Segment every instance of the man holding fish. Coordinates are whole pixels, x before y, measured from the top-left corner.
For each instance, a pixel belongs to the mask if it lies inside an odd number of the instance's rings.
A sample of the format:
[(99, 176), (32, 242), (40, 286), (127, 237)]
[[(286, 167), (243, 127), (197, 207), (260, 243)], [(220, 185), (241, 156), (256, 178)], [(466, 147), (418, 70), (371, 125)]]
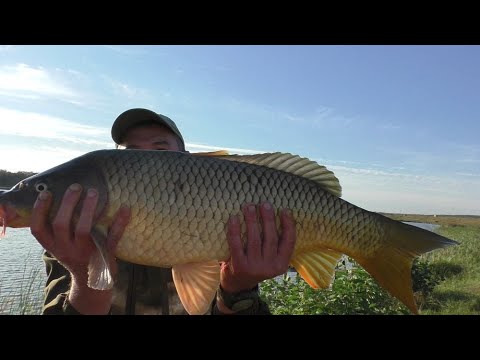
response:
[[(99, 314), (114, 313), (115, 293), (121, 283), (122, 268), (117, 269), (113, 256), (124, 261), (151, 267), (170, 268), (174, 287), (187, 314), (209, 314), (214, 301), (213, 313), (267, 313), (258, 298), (257, 285), (261, 281), (284, 273), (290, 264), (313, 289), (328, 288), (333, 282), (337, 264), (343, 255), (349, 256), (368, 272), (380, 285), (417, 315), (418, 310), (413, 291), (411, 271), (414, 259), (425, 253), (457, 244), (454, 240), (359, 207), (343, 199), (340, 182), (332, 171), (312, 160), (289, 153), (279, 152), (248, 155), (229, 155), (224, 152), (186, 154), (182, 137), (171, 120), (145, 109), (132, 109), (119, 116), (112, 127), (112, 137), (116, 143), (125, 145), (129, 150), (99, 150), (88, 153), (23, 180), (0, 196), (0, 219), (5, 227), (28, 227), (46, 250), (47, 271), (49, 275), (44, 313), (68, 313)], [(134, 313), (135, 291), (129, 291), (124, 302), (129, 313)], [(128, 287), (138, 290), (135, 270), (128, 273)]]
[[(131, 209), (123, 206), (116, 212), (106, 238), (110, 269), (115, 279), (115, 288), (108, 290), (98, 290), (88, 286), (88, 264), (95, 250), (91, 233), (95, 221), (97, 204), (101, 195), (96, 188), (84, 188), (79, 184), (71, 184), (65, 193), (53, 221), (49, 221), (48, 214), (52, 206), (52, 192), (41, 191), (35, 203), (31, 218), (31, 232), (46, 251), (44, 255), (48, 276), (45, 294), (44, 314), (148, 314), (172, 314), (185, 313), (171, 280), (171, 269), (133, 264), (116, 260), (113, 255), (131, 217)], [(258, 283), (286, 272), (295, 246), (296, 237), (295, 222), (291, 213), (285, 209), (281, 210), (281, 223), (278, 227), (275, 221), (275, 210), (269, 202), (263, 202), (258, 204), (246, 203), (242, 210), (247, 230), (243, 235), (238, 215), (230, 217), (226, 231), (231, 258), (221, 264), (220, 283), (211, 307), (205, 312), (203, 307), (200, 312), (210, 314), (269, 314), (268, 306), (259, 298)], [(186, 151), (182, 135), (173, 121), (165, 116), (146, 109), (131, 109), (121, 114), (112, 125), (112, 137), (116, 144), (129, 149)], [(75, 209), (83, 197), (83, 204), (74, 227)], [(242, 245), (242, 237), (246, 239), (245, 246)]]

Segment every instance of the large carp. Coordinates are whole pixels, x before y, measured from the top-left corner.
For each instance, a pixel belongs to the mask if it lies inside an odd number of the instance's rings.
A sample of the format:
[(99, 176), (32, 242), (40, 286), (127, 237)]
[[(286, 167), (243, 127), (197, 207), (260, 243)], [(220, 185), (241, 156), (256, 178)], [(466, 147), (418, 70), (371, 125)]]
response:
[[(291, 210), (296, 221), (297, 241), (290, 263), (312, 288), (328, 288), (334, 277), (335, 267), (343, 253), (352, 257), (374, 277), (377, 282), (406, 305), (415, 314), (417, 310), (412, 290), (411, 267), (414, 258), (426, 252), (456, 243), (435, 233), (402, 223), (363, 209), (341, 199), (341, 188), (338, 180), (332, 172), (313, 161), (286, 153), (269, 153), (254, 155), (191, 154), (171, 151), (137, 150), (101, 150), (91, 152), (24, 180), (0, 196), (0, 216), (8, 227), (28, 227), (33, 205), (40, 191), (49, 190), (53, 195), (53, 203), (50, 215), (53, 219), (65, 191), (71, 183), (80, 183), (84, 189), (94, 187), (100, 192), (92, 236), (99, 252), (92, 258), (89, 274), (89, 286), (98, 289), (109, 289), (113, 284), (106, 260), (104, 241), (114, 215), (122, 204), (131, 207), (131, 220), (118, 244), (116, 257), (129, 262), (160, 267), (172, 267), (174, 282), (183, 305), (189, 314), (204, 314), (209, 307), (219, 283), (220, 262), (229, 259), (226, 225), (230, 215), (241, 213), (242, 204), (269, 201), (275, 209), (286, 208)], [(76, 219), (81, 206), (77, 206)]]

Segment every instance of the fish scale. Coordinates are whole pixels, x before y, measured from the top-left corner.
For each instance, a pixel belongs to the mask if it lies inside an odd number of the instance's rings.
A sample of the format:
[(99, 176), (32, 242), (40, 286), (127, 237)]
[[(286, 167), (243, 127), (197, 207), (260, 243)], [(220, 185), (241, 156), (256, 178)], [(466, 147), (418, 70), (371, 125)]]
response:
[[(334, 247), (342, 251), (354, 252), (368, 244), (367, 255), (380, 246), (372, 216), (366, 221), (362, 219), (362, 211), (323, 190), (307, 179), (286, 174), (282, 177), (274, 170), (242, 163), (219, 161), (213, 158), (201, 158), (178, 153), (167, 156), (163, 159), (154, 152), (142, 152), (134, 157), (129, 150), (109, 156), (97, 158), (98, 167), (103, 170), (107, 179), (110, 206), (108, 215), (112, 217), (121, 204), (132, 207), (134, 215), (118, 247), (118, 256), (128, 261), (141, 262), (146, 265), (171, 266), (176, 263), (187, 263), (193, 261), (203, 261), (213, 258), (224, 260), (229, 257), (225, 226), (217, 227), (213, 219), (220, 219), (224, 226), (231, 214), (241, 214), (241, 203), (270, 201), (275, 208), (291, 208), (297, 222), (305, 225), (297, 228), (297, 252), (321, 242), (325, 247)], [(179, 227), (186, 230), (197, 229), (198, 247), (195, 252), (186, 251), (179, 237), (193, 235), (188, 233), (173, 231)], [(144, 233), (146, 218), (154, 207), (156, 215), (147, 226), (156, 225), (156, 230), (148, 235)], [(318, 231), (325, 219), (329, 219), (330, 229)], [(358, 242), (350, 242), (352, 232), (357, 232)], [(159, 232), (165, 245), (158, 250)], [(218, 174), (236, 174), (236, 176), (222, 176), (222, 182), (218, 180)], [(190, 193), (201, 201), (191, 203)], [(136, 247), (140, 249), (138, 259), (132, 250)], [(230, 204), (229, 209), (219, 206), (220, 201), (224, 204)], [(147, 194), (143, 197), (137, 195), (136, 191)], [(268, 191), (260, 184), (269, 184)], [(369, 227), (361, 225), (365, 223), (373, 223)], [(187, 210), (194, 205), (194, 211)], [(153, 193), (146, 190), (153, 189)], [(322, 203), (330, 205), (325, 207)]]

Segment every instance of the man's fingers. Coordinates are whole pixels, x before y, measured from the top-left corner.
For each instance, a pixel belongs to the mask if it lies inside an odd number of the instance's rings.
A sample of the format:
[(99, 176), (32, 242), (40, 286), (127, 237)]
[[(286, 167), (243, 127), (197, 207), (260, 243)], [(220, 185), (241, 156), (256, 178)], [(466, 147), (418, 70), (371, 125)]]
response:
[(292, 256), (295, 245), (296, 239), (296, 224), (292, 214), (289, 210), (284, 209), (281, 213), (281, 219), (282, 233), (281, 238), (279, 244), (278, 253), (280, 260), (284, 262), (288, 262)]
[(246, 224), (247, 232), (247, 258), (254, 263), (260, 261), (262, 254), (262, 241), (258, 222), (256, 209), (255, 205), (251, 204), (247, 204), (243, 209)]
[(84, 240), (90, 237), (95, 211), (97, 205), (98, 197), (98, 192), (94, 189), (88, 189), (87, 194), (84, 200), (82, 208), (77, 225), (75, 231), (75, 236), (76, 240), (80, 239)]
[(72, 215), (75, 208), (81, 196), (82, 188), (80, 184), (72, 184), (67, 190), (64, 195), (59, 209), (55, 218), (52, 224), (53, 231), (56, 238), (60, 241), (68, 241), (71, 237), (71, 225)]
[(231, 257), (230, 260), (230, 267), (234, 269), (240, 267), (241, 269), (245, 265), (246, 257), (241, 237), (241, 231), (240, 222), (238, 216), (232, 216), (229, 220), (228, 224), (227, 233), (227, 240), (229, 245)]
[(52, 231), (50, 225), (48, 221), (48, 215), (52, 201), (52, 196), (50, 192), (46, 191), (42, 191), (38, 196), (32, 211), (30, 229), (31, 227), (31, 233), (44, 248), (49, 251), (53, 248), (54, 244)]
[(262, 215), (263, 237), (263, 242), (262, 246), (263, 250), (263, 256), (267, 259), (274, 259), (277, 257), (278, 241), (278, 234), (275, 219), (275, 215), (272, 206), (268, 203), (263, 203), (260, 209), (261, 217)]
[(123, 235), (124, 231), (130, 220), (131, 212), (130, 208), (122, 206), (117, 212), (107, 236), (107, 246), (110, 253), (114, 254), (119, 241)]

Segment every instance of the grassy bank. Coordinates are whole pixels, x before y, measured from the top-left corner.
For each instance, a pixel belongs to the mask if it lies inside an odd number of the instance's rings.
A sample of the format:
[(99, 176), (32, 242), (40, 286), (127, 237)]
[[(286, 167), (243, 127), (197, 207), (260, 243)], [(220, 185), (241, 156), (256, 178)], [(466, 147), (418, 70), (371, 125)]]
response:
[(426, 299), (422, 307), (422, 314), (480, 314), (480, 216), (426, 215), (404, 214), (383, 214), (396, 220), (405, 221), (424, 222), (441, 225), (438, 231), (442, 236), (458, 241), (460, 245), (437, 251), (421, 256), (430, 263), (430, 268), (437, 278), (441, 279), (441, 283), (435, 287), (430, 297)]
[(440, 284), (436, 286), (430, 298), (426, 300), (422, 310), (422, 314), (480, 314), (480, 226), (442, 226), (438, 232), (447, 237), (458, 241), (460, 245), (427, 254), (422, 257), (426, 259), (430, 262), (432, 271), (443, 280)]
[(414, 222), (421, 222), (440, 225), (442, 226), (446, 225), (467, 226), (475, 226), (480, 227), (480, 216), (470, 215), (428, 215), (406, 214), (380, 213), (395, 220), (401, 221)]

